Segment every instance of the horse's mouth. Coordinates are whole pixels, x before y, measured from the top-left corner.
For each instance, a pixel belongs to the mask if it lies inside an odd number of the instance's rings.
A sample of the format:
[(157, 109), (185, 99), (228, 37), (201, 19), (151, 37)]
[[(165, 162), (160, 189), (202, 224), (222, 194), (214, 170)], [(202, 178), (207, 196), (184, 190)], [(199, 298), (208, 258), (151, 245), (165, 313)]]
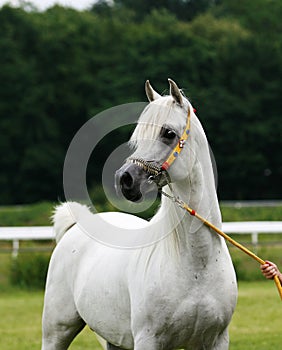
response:
[(162, 171), (156, 176), (152, 177), (152, 176), (148, 178), (148, 181), (154, 182), (157, 186), (159, 191), (166, 185), (170, 183), (171, 181), (169, 174), (165, 171), (166, 170)]
[(115, 186), (117, 194), (132, 202), (139, 202), (143, 200), (143, 192), (141, 184), (145, 180), (142, 176), (144, 172), (134, 164), (124, 164), (120, 169), (116, 171), (115, 178)]
[(132, 202), (141, 202), (143, 198), (143, 196), (141, 192), (139, 191), (136, 193), (135, 193), (131, 191), (127, 191), (122, 189), (122, 193), (124, 197), (128, 200)]
[(132, 202), (141, 202), (147, 198), (147, 194), (156, 192), (159, 190), (158, 185), (160, 178), (156, 176), (150, 175), (141, 167), (137, 164), (133, 163), (126, 163), (115, 173), (115, 186), (117, 194)]

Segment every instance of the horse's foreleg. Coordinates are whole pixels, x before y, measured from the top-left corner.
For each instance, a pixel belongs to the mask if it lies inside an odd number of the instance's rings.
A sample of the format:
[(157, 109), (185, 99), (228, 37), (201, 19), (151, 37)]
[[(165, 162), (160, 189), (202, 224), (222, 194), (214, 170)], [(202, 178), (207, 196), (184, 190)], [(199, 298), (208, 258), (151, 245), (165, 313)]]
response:
[[(213, 335), (208, 336), (207, 334), (203, 333), (202, 337), (200, 338), (198, 343), (196, 345), (195, 344), (193, 349), (198, 350), (204, 350), (202, 349), (211, 350), (228, 350), (229, 348), (229, 339), (228, 330), (227, 328), (220, 333), (216, 335), (216, 337)], [(186, 347), (185, 350), (190, 350), (190, 345), (187, 349)]]
[(122, 348), (115, 346), (110, 343), (107, 342), (107, 350), (122, 350)]
[(82, 320), (80, 323), (72, 326), (68, 325), (54, 325), (50, 327), (45, 325), (43, 329), (42, 350), (66, 350), (69, 346), (72, 341), (79, 332), (84, 328), (85, 324)]
[(214, 346), (213, 348), (212, 346), (212, 350), (228, 350), (229, 348), (229, 339), (228, 328), (226, 328), (218, 337)]
[(152, 336), (148, 336), (144, 333), (134, 339), (134, 350), (160, 350), (165, 349), (163, 345), (156, 337)]

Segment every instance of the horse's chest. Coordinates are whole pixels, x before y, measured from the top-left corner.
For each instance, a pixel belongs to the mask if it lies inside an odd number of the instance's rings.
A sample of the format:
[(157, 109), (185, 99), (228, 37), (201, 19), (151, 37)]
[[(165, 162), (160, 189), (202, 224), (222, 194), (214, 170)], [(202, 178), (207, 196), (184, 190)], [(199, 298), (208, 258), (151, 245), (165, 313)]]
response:
[[(158, 339), (164, 346), (168, 345), (177, 348), (186, 347), (187, 344), (194, 344), (205, 334), (215, 334), (223, 330), (226, 326), (227, 321), (225, 315), (224, 309), (219, 304), (213, 297), (204, 295), (195, 291), (188, 292), (184, 297), (183, 292), (179, 292), (175, 289), (174, 293), (170, 293), (155, 295), (151, 295), (143, 309), (143, 320), (139, 319), (138, 324), (135, 323), (141, 333), (147, 336), (149, 335)], [(144, 313), (144, 309), (147, 309), (146, 313)]]

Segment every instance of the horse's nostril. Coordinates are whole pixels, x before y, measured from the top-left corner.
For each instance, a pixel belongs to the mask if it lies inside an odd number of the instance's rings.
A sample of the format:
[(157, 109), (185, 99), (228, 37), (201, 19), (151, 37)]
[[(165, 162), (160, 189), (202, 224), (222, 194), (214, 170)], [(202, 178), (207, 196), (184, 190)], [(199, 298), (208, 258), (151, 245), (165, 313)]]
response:
[(121, 177), (120, 179), (120, 183), (124, 189), (131, 189), (133, 185), (133, 179), (131, 175), (127, 172), (125, 172)]

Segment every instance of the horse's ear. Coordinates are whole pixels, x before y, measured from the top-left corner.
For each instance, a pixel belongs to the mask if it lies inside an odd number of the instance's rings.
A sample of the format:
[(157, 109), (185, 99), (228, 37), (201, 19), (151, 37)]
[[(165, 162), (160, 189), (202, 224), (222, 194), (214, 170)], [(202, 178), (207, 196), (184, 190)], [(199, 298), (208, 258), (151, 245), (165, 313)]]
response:
[(149, 80), (147, 80), (145, 84), (145, 89), (147, 97), (149, 101), (150, 102), (151, 102), (161, 97), (161, 95), (160, 95), (154, 90), (150, 84)]
[(183, 106), (183, 98), (181, 93), (178, 87), (174, 81), (170, 79), (168, 79), (170, 86), (170, 93), (173, 98), (175, 101), (177, 103), (181, 106)]

